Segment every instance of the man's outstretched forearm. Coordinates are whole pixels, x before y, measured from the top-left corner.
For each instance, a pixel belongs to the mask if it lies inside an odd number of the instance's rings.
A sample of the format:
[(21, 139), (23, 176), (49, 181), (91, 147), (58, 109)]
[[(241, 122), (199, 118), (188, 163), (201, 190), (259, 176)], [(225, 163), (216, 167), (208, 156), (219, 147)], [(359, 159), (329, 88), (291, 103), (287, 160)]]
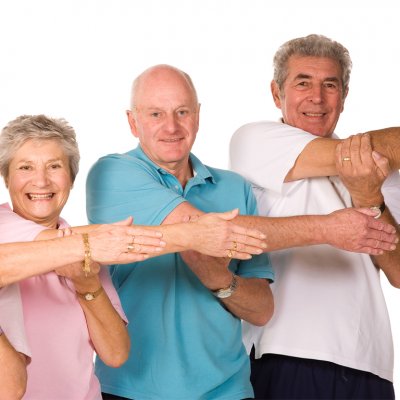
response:
[(360, 209), (346, 208), (327, 215), (314, 215), (287, 217), (266, 217), (240, 216), (236, 217), (235, 223), (262, 231), (266, 236), (267, 252), (288, 248), (322, 244), (328, 244), (334, 247), (349, 251), (377, 255), (381, 255), (385, 251), (395, 250), (397, 241), (396, 231), (393, 226), (373, 218), (374, 212), (369, 209)]

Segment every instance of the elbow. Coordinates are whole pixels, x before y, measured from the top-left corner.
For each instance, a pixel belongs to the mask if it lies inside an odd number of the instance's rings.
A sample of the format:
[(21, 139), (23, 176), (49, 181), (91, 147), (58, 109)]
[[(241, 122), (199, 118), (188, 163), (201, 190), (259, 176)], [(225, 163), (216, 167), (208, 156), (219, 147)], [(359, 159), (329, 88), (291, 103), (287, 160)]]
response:
[(398, 289), (400, 289), (400, 276), (398, 277), (393, 278), (388, 279), (390, 284), (394, 287)]
[(129, 350), (127, 351), (123, 351), (115, 352), (111, 355), (108, 357), (101, 357), (101, 358), (105, 365), (106, 365), (112, 368), (118, 368), (122, 366), (127, 360), (129, 355)]
[(126, 339), (118, 343), (118, 345), (111, 348), (106, 352), (96, 352), (104, 364), (112, 368), (116, 368), (120, 367), (128, 360), (130, 349), (130, 341), (127, 335)]
[(251, 323), (256, 326), (260, 326), (260, 327), (265, 325), (269, 322), (273, 315), (274, 309), (274, 305), (273, 301), (267, 305), (263, 311), (258, 314), (256, 318)]

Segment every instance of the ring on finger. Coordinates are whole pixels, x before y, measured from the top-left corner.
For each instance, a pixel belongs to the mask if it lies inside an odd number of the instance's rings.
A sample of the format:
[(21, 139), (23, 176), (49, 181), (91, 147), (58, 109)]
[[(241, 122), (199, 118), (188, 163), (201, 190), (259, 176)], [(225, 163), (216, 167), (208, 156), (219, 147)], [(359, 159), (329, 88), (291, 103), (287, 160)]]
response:
[(228, 258), (232, 258), (233, 254), (232, 250), (228, 250), (227, 252), (227, 256)]
[(235, 251), (237, 250), (237, 242), (235, 241), (233, 241), (233, 246), (232, 250)]
[(351, 161), (351, 158), (349, 157), (344, 157), (343, 156), (342, 161)]
[(131, 243), (127, 245), (127, 250), (130, 251), (134, 251), (135, 249), (135, 245), (132, 243)]

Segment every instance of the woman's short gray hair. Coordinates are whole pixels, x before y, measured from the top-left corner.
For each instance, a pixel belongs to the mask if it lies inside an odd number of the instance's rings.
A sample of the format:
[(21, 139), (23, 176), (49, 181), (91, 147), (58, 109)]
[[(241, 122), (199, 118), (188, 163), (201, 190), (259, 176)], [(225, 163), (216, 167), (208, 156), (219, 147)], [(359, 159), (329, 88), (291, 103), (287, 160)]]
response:
[(284, 83), (288, 75), (288, 61), (291, 56), (300, 56), (321, 57), (330, 58), (337, 61), (341, 67), (342, 75), (342, 80), (343, 96), (347, 93), (352, 65), (352, 62), (348, 51), (344, 46), (337, 42), (322, 35), (312, 34), (307, 36), (294, 39), (284, 43), (275, 54), (273, 62), (274, 70), (274, 79), (281, 91), (282, 91)]
[(74, 181), (79, 169), (79, 164), (80, 156), (75, 132), (65, 119), (59, 118), (51, 118), (44, 115), (22, 115), (11, 121), (4, 127), (0, 135), (0, 173), (6, 180), (9, 173), (9, 165), (16, 151), (28, 140), (57, 140), (63, 148), (65, 153), (68, 158), (72, 183)]

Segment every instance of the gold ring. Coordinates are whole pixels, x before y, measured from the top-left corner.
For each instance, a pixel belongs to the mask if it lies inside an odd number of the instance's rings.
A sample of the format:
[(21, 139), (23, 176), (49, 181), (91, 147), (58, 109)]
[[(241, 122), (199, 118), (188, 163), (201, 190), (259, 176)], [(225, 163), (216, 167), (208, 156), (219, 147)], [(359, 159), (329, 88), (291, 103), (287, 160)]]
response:
[(227, 256), (228, 258), (232, 258), (233, 254), (231, 250), (228, 250), (227, 252)]
[(351, 161), (351, 158), (349, 157), (344, 157), (343, 156), (342, 161)]
[(233, 249), (231, 250), (236, 251), (237, 249), (237, 242), (235, 241), (233, 241)]
[(135, 245), (132, 243), (130, 244), (128, 244), (127, 249), (129, 251), (134, 250), (135, 249)]

